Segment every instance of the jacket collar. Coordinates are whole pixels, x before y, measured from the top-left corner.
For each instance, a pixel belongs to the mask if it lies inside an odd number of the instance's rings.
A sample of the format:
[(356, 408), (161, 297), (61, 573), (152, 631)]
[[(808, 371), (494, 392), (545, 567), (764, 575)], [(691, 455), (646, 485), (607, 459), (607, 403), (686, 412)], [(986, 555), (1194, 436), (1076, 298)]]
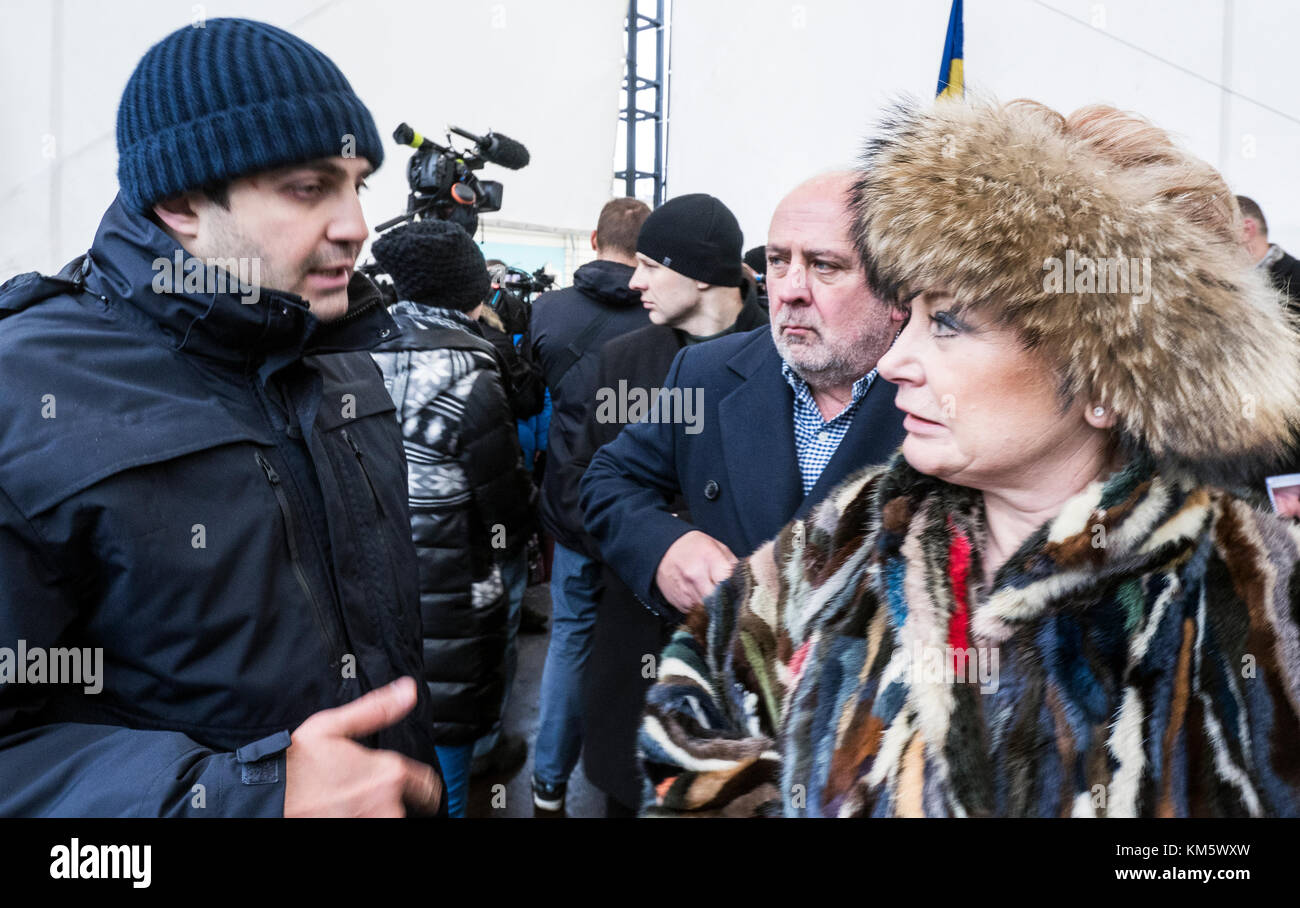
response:
[(420, 323), (458, 329), (482, 337), (483, 332), (478, 322), (471, 318), (464, 311), (429, 305), (407, 300), (400, 300), (387, 308), (391, 315), (405, 315)]
[(748, 378), (753, 375), (775, 369), (779, 381), (782, 360), (772, 340), (770, 329), (762, 332), (753, 331), (749, 339), (725, 362), (728, 368), (742, 378)]
[[(368, 349), (396, 335), (396, 325), (373, 294), (354, 294), (351, 283), (349, 311), (338, 320), (325, 324), (310, 313), (307, 301), (294, 294), (259, 287), (256, 302), (248, 303), (235, 286), (232, 292), (209, 292), (185, 290), (184, 275), (196, 273), (204, 264), (186, 253), (149, 218), (128, 208), (119, 196), (104, 215), (87, 258), (84, 286), (139, 326), (157, 331), (166, 342), (181, 352), (262, 374), (263, 378), (306, 355)], [(169, 293), (154, 289), (166, 285), (157, 279), (166, 267), (174, 279)], [(174, 273), (179, 259), (182, 273)]]
[(1286, 255), (1283, 249), (1276, 244), (1269, 244), (1266, 254), (1256, 263), (1256, 267), (1263, 269), (1269, 269), (1282, 260)]
[[(1151, 457), (1140, 452), (1104, 481), (1096, 481), (1067, 501), (1056, 517), (1040, 526), (1000, 568), (983, 603), (971, 611), (972, 630), (990, 642), (999, 642), (1054, 608), (1065, 606), (1069, 601), (1090, 602), (1105, 588), (1115, 589), (1123, 599), (1122, 585), (1187, 554), (1201, 544), (1215, 507), (1210, 489), (1157, 474)], [(919, 635), (927, 643), (939, 643), (961, 605), (954, 593), (952, 552), (968, 552), (971, 583), (980, 575), (985, 539), (983, 500), (978, 490), (952, 485), (914, 471), (899, 452), (881, 477), (875, 494), (880, 523), (873, 547), (874, 574), (895, 626), (905, 627), (904, 637)]]

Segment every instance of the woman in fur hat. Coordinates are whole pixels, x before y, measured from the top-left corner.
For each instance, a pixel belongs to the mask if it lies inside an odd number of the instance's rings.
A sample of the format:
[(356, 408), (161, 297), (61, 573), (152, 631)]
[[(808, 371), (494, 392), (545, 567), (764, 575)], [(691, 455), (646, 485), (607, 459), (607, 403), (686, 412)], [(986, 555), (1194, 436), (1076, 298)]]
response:
[(1274, 292), (1238, 251), (1235, 201), (1220, 176), (1144, 120), (1109, 108), (1087, 108), (1066, 118), (1030, 101), (901, 110), (870, 145), (855, 199), (859, 237), (873, 284), (909, 320), (879, 371), (896, 385), (909, 436), (891, 464), (862, 472), (740, 565), (664, 651), (640, 736), (649, 814), (833, 816), (1294, 816), (1300, 813), (1300, 528), (1253, 505), (1238, 481), (1284, 453), (1300, 402), (1300, 345)]

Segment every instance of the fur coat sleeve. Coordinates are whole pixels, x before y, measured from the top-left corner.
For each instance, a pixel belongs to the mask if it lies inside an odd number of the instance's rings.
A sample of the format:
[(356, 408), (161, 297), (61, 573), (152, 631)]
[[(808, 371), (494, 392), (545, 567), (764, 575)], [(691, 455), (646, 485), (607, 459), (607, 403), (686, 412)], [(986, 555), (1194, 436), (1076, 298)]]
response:
[[(740, 562), (730, 578), (722, 583), (701, 607), (690, 614), (659, 659), (657, 682), (649, 691), (639, 745), (647, 782), (643, 815), (776, 816), (782, 814), (782, 759), (776, 742), (785, 721), (790, 692), (808, 650), (808, 632), (819, 612), (843, 604), (842, 594), (824, 596), (832, 587), (815, 588), (830, 576), (844, 577), (861, 564), (840, 564), (837, 554), (851, 547), (848, 536), (861, 536), (865, 526), (852, 529), (854, 499), (868, 500), (871, 481), (884, 468), (876, 467), (847, 481), (804, 517), (788, 524), (777, 537)], [(793, 790), (794, 804), (799, 804), (800, 790)]]

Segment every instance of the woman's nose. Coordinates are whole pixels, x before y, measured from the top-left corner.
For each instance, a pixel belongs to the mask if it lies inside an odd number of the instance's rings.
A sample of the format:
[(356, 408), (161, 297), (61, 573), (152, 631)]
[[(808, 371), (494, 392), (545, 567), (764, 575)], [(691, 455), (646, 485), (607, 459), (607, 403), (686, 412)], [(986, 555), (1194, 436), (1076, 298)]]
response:
[(877, 363), (878, 373), (888, 381), (895, 384), (902, 382), (918, 383), (921, 378), (921, 370), (913, 352), (913, 322), (908, 321), (892, 345), (879, 359)]
[(897, 354), (899, 340), (896, 340), (894, 344), (877, 360), (877, 372), (884, 378), (892, 383), (897, 383), (896, 379), (898, 363)]

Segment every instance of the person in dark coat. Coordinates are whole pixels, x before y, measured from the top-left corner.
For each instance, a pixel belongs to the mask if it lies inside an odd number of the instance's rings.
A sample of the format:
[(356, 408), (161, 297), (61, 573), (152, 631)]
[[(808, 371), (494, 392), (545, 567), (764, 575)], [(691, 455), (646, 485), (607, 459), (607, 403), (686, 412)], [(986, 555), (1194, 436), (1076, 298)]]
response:
[[(1249, 197), (1238, 195), (1236, 199), (1241, 216), (1241, 243), (1256, 268), (1265, 270), (1273, 287), (1285, 295), (1287, 308), (1295, 318), (1300, 319), (1300, 262), (1276, 244), (1269, 242), (1267, 221), (1259, 205)], [(1300, 433), (1293, 436), (1285, 453), (1271, 464), (1253, 465), (1244, 487), (1237, 490), (1239, 494), (1256, 497), (1256, 503), (1262, 507), (1269, 507), (1268, 477), (1300, 472)]]
[(1300, 262), (1279, 246), (1269, 241), (1267, 221), (1259, 205), (1251, 198), (1238, 195), (1236, 199), (1242, 216), (1242, 244), (1258, 267), (1267, 269), (1273, 285), (1287, 297), (1288, 305), (1293, 314), (1300, 316)]
[[(566, 629), (576, 623), (588, 628), (594, 617), (599, 590), (599, 565), (583, 551), (582, 517), (578, 505), (578, 482), (582, 474), (574, 468), (573, 449), (582, 427), (586, 407), (594, 393), (596, 359), (601, 343), (649, 323), (638, 292), (627, 285), (634, 271), (636, 238), (650, 208), (634, 198), (613, 199), (604, 206), (590, 240), (598, 258), (576, 270), (574, 286), (543, 294), (535, 300), (525, 351), (540, 365), (552, 400), (546, 469), (543, 474), (539, 518), (555, 543), (550, 586), (553, 622), (552, 645), (569, 636)], [(564, 684), (564, 695), (545, 694), (547, 683), (558, 686), (573, 674), (558, 669), (561, 661), (557, 655), (543, 681), (543, 701), (559, 707), (539, 729), (535, 762), (549, 782), (566, 781), (579, 754), (580, 739), (574, 738), (582, 706), (575, 690)], [(534, 794), (535, 804), (542, 809), (558, 809), (563, 803), (563, 793), (547, 790)]]
[(539, 515), (543, 527), (559, 544), (576, 551), (581, 545), (583, 520), (578, 504), (578, 474), (570, 468), (574, 440), (581, 434), (586, 407), (594, 391), (594, 374), (600, 347), (615, 337), (650, 324), (639, 293), (627, 286), (635, 267), (636, 236), (650, 209), (637, 199), (621, 198), (609, 201), (602, 210), (591, 241), (598, 257), (574, 271), (574, 286), (541, 294), (533, 303), (529, 334), (525, 341), (530, 357), (539, 365), (553, 403), (548, 439), (548, 469), (543, 479)]
[(507, 395), (514, 417), (519, 420), (529, 419), (544, 410), (546, 390), (541, 371), (527, 351), (516, 346), (515, 337), (497, 312), (489, 307), (485, 302), (476, 318), (481, 334), (495, 347), (504, 370), (503, 375)]
[(518, 663), (518, 636), (527, 624), (545, 623), (545, 616), (526, 607), (524, 601), (528, 581), (530, 540), (539, 532), (536, 516), (538, 493), (532, 477), (535, 466), (535, 452), (525, 448), (526, 427), (540, 413), (546, 412), (546, 392), (539, 369), (516, 344), (507, 327), (489, 304), (491, 296), (471, 313), (477, 329), (495, 350), (502, 379), (515, 421), (517, 444), (520, 448), (529, 480), (528, 489), (520, 491), (520, 501), (528, 501), (528, 508), (519, 510), (517, 521), (506, 525), (511, 545), (500, 566), (508, 604), (506, 647), (506, 696), (501, 701), (496, 721), (474, 745), (471, 778), (492, 774), (511, 774), (527, 759), (527, 742), (521, 737), (503, 734), (503, 722)]
[[(767, 315), (758, 302), (755, 281), (735, 268), (741, 237), (739, 225), (725, 205), (710, 196), (692, 195), (670, 200), (653, 213), (642, 229), (646, 247), (659, 249), (659, 261), (639, 252), (641, 261), (630, 285), (640, 291), (656, 322), (661, 322), (660, 306), (673, 313), (672, 322), (657, 323), (616, 338), (601, 348), (597, 376), (598, 393), (589, 406), (581, 442), (575, 450), (575, 469), (584, 472), (595, 451), (618, 436), (624, 424), (616, 418), (618, 389), (656, 389), (662, 387), (672, 362), (683, 347), (767, 326)], [(680, 614), (656, 612), (644, 607), (613, 570), (601, 564), (602, 587), (583, 686), (583, 761), (585, 778), (607, 794), (607, 815), (632, 816), (640, 801), (640, 775), (635, 756), (635, 737), (646, 690), (655, 678), (648, 665), (667, 644)], [(689, 262), (696, 247), (717, 249), (717, 260)], [(662, 258), (686, 263), (690, 276), (660, 264)], [(670, 508), (679, 518), (690, 519), (680, 495)], [(682, 306), (680, 292), (695, 288), (692, 306)], [(584, 549), (598, 560), (599, 549), (588, 536)], [(696, 282), (720, 282), (710, 293), (701, 291)], [(683, 405), (679, 416), (691, 416)], [(691, 331), (708, 333), (706, 339)], [(741, 287), (734, 286), (738, 273)]]
[(409, 467), (408, 490), (412, 536), (418, 554), (425, 681), (430, 691), (436, 740), (452, 817), (464, 816), (473, 744), (498, 722), (515, 666), (507, 666), (508, 604), (503, 575), (506, 562), (523, 556), (533, 488), (524, 467), (497, 356), (471, 315), (482, 306), (489, 280), (478, 245), (458, 224), (431, 219), (401, 226), (383, 235), (373, 245), (374, 257), (392, 278), (401, 300), (389, 308), (402, 334), (373, 351), (397, 410)]
[[(98, 677), (14, 678), (0, 668), (0, 815), (127, 816), (399, 815), (444, 810), (428, 690), (412, 680), (422, 672), (416, 563), (406, 511), (405, 464), (393, 404), (367, 351), (397, 330), (383, 306), (349, 298), (351, 270), (368, 231), (356, 193), (383, 156), (383, 144), (370, 115), (337, 67), (317, 49), (279, 28), (243, 19), (208, 19), (204, 28), (181, 27), (148, 51), (126, 84), (117, 121), (119, 194), (103, 217), (89, 252), (52, 277), (24, 274), (0, 287), (0, 667), (13, 653), (82, 653)], [(253, 128), (212, 131), (221, 123), (276, 123), (269, 135)], [(355, 139), (355, 156), (340, 155), (340, 135)]]
[(520, 296), (503, 286), (503, 281), (508, 271), (506, 264), (498, 259), (492, 259), (485, 262), (490, 278), (490, 291), (486, 298), (486, 308), (492, 311), (501, 322), (503, 331), (512, 336), (527, 334), (530, 318), (530, 307)]
[[(550, 405), (541, 370), (522, 341), (527, 335), (529, 307), (518, 296), (499, 286), (494, 261), (504, 270), (504, 263), (494, 260), (487, 262), (491, 288), (483, 306), (478, 309), (477, 322), (482, 334), (497, 349), (526, 467), (533, 476), (540, 468), (534, 432), (549, 419)], [(519, 553), (503, 563), (503, 576), (509, 601), (507, 652), (508, 675), (512, 679), (517, 661), (517, 637), (519, 632), (534, 633), (545, 630), (546, 616), (523, 603), (529, 579), (529, 551), (536, 543), (529, 541)], [(475, 744), (472, 777), (513, 772), (526, 759), (527, 745), (524, 739), (501, 735), (506, 704), (503, 700), (501, 716), (490, 731)], [(510, 529), (523, 533), (525, 538), (536, 538), (538, 530), (534, 506), (530, 508), (528, 526)], [(531, 500), (537, 501), (535, 485)]]
[[(885, 462), (903, 441), (902, 414), (894, 407), (894, 386), (876, 376), (875, 362), (895, 338), (899, 324), (891, 309), (872, 295), (849, 232), (848, 195), (853, 177), (840, 173), (818, 177), (798, 187), (780, 203), (772, 219), (767, 243), (771, 326), (680, 349), (661, 385), (687, 394), (698, 389), (703, 406), (695, 424), (633, 422), (594, 454), (580, 487), (586, 525), (606, 564), (621, 577), (642, 610), (611, 624), (623, 656), (601, 669), (604, 684), (642, 694), (658, 670), (658, 652), (635, 650), (653, 639), (645, 614), (653, 613), (667, 631), (730, 574), (736, 556), (750, 553), (771, 537), (792, 517), (806, 512), (848, 475), (863, 466)], [(607, 761), (617, 774), (609, 791), (626, 811), (642, 800), (627, 772), (628, 741), (626, 725), (612, 715), (603, 740), (610, 743)]]

